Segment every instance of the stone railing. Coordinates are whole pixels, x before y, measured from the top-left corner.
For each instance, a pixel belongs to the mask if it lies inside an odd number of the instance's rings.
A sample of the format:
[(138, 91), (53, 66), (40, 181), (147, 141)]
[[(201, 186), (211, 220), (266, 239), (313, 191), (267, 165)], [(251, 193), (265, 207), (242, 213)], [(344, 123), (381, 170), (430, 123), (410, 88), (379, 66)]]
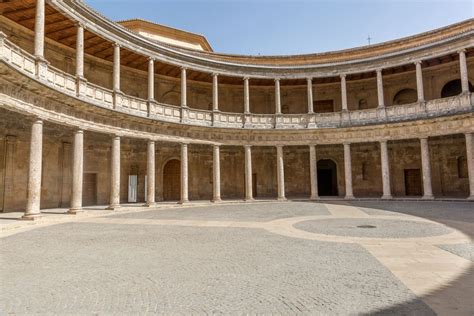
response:
[(248, 114), (238, 113), (216, 112), (169, 105), (130, 96), (104, 88), (73, 76), (49, 65), (44, 61), (38, 60), (32, 55), (0, 36), (0, 59), (14, 69), (56, 90), (97, 106), (136, 116), (145, 117), (161, 121), (200, 126), (252, 129), (303, 129), (347, 127), (420, 119), (473, 111), (473, 101), (470, 94), (465, 94), (449, 98), (438, 99), (425, 102), (363, 110), (328, 113), (300, 114)]

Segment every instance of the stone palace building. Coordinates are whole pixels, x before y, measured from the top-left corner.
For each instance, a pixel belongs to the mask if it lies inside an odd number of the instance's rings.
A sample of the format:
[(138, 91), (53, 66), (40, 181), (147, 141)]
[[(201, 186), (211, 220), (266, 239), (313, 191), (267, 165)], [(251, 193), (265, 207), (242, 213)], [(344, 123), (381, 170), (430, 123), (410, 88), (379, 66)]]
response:
[(139, 20), (112, 22), (78, 0), (5, 0), (0, 5), (0, 212), (25, 211), (24, 219), (33, 219), (41, 215), (41, 209), (68, 207), (73, 214), (90, 205), (107, 205), (113, 210), (125, 202), (152, 205), (158, 201), (233, 200), (275, 199), (364, 198), (474, 199), (473, 115), (474, 51), (474, 19), (421, 34), (380, 44), (339, 51), (296, 56), (246, 56), (215, 53), (203, 36)]

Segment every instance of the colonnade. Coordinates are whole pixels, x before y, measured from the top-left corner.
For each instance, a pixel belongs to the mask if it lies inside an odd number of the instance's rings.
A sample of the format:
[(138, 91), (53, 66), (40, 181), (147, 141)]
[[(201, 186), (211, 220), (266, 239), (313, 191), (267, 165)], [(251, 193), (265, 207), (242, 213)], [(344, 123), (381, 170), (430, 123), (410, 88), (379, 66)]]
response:
[[(31, 134), (27, 188), (27, 204), (23, 219), (34, 219), (40, 215), (43, 125), (43, 121), (38, 119), (33, 122), (31, 129)], [(74, 132), (73, 147), (71, 205), (68, 213), (75, 214), (82, 210), (82, 191), (84, 152), (84, 133), (81, 129)], [(111, 139), (111, 164), (109, 210), (117, 210), (120, 206), (120, 170), (121, 136), (113, 135)], [(419, 138), (420, 144), (423, 185), (423, 199), (433, 199), (430, 154), (428, 142), (428, 137)], [(146, 206), (155, 206), (155, 141), (149, 140), (147, 144), (147, 193)], [(382, 199), (391, 199), (390, 166), (387, 140), (380, 140), (381, 173), (383, 188)], [(188, 143), (181, 143), (181, 197), (179, 203), (189, 203), (188, 154)], [(220, 145), (216, 144), (212, 146), (213, 158), (213, 202), (221, 202), (221, 186)], [(354, 199), (353, 190), (351, 143), (343, 143), (344, 153), (345, 199)], [(279, 144), (276, 149), (277, 186), (278, 200), (286, 200), (285, 187), (284, 147)], [(253, 201), (252, 160), (252, 145), (244, 145), (245, 169), (245, 201)], [(474, 138), (472, 133), (467, 133), (465, 136), (470, 194), (468, 199), (474, 199)], [(317, 145), (311, 144), (309, 148), (311, 200), (319, 200), (317, 177)]]
[[(45, 0), (37, 0), (35, 26), (34, 53), (39, 63), (45, 63), (44, 54), (45, 18)], [(78, 22), (77, 27), (76, 56), (76, 76), (78, 80), (85, 80), (84, 75), (84, 25)], [(113, 90), (115, 94), (121, 94), (120, 69), (120, 54), (121, 46), (117, 43), (113, 43)], [(459, 58), (462, 93), (469, 93), (469, 84), (465, 48), (458, 51)], [(154, 66), (155, 60), (153, 56), (146, 56), (149, 58), (148, 71), (148, 89), (149, 113), (151, 105), (154, 101)], [(415, 61), (418, 102), (422, 103), (425, 102), (424, 88), (422, 68), (422, 60)], [(378, 108), (382, 109), (386, 106), (384, 100), (383, 69), (377, 67), (376, 72), (378, 103)], [(346, 78), (350, 73), (340, 73), (340, 78), (342, 113), (348, 111), (347, 86)], [(218, 91), (219, 73), (212, 73), (212, 85), (213, 89), (212, 102), (212, 109), (215, 113), (219, 111)], [(181, 108), (187, 108), (187, 81), (186, 77), (187, 71), (187, 67), (181, 67)], [(243, 80), (244, 84), (244, 114), (250, 114), (250, 77), (244, 75)], [(310, 76), (306, 78), (307, 84), (307, 89), (308, 115), (313, 113), (313, 106), (314, 92), (313, 77)], [(280, 78), (274, 78), (275, 86), (275, 114), (278, 115), (282, 113), (281, 109), (281, 95)]]

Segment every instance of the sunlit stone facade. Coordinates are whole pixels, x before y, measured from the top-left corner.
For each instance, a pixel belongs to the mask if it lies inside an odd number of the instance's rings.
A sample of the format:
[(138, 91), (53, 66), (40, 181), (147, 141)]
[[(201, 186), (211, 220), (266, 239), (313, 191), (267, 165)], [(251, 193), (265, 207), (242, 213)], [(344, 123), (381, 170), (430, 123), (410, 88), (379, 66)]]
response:
[[(158, 41), (138, 34), (106, 19), (79, 1), (29, 0), (3, 3), (0, 21), (0, 211), (25, 210), (25, 219), (38, 218), (42, 209), (64, 207), (77, 214), (85, 205), (104, 205), (117, 210), (124, 203), (141, 203), (151, 206), (160, 201), (192, 202), (198, 200), (222, 201), (228, 199), (246, 201), (258, 199), (381, 198), (449, 198), (474, 199), (473, 116), (472, 83), (474, 79), (474, 20), (469, 20), (427, 33), (372, 46), (312, 55), (266, 57), (223, 55), (208, 50), (195, 50)], [(186, 40), (186, 35), (180, 34), (179, 41)]]

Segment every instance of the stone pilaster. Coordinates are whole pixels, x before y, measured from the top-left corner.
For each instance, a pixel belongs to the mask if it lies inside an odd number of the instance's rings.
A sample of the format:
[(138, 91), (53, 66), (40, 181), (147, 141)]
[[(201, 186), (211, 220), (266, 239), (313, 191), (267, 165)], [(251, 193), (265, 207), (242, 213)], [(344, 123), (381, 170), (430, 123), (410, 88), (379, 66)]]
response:
[(345, 186), (346, 190), (345, 199), (354, 199), (353, 191), (352, 178), (352, 168), (351, 153), (350, 144), (348, 143), (344, 143), (344, 159), (345, 181)]
[(468, 199), (473, 200), (474, 200), (474, 138), (473, 133), (467, 133), (466, 135), (465, 133), (466, 149), (466, 153), (467, 153), (466, 157), (468, 170), (469, 184), (469, 191), (470, 193)]
[(281, 102), (280, 83), (280, 79), (275, 79), (275, 113), (278, 115), (282, 113), (281, 110)]
[(75, 214), (82, 211), (83, 180), (83, 140), (84, 132), (81, 130), (76, 130), (74, 135), (73, 146), (72, 169), (72, 180), (71, 201), (71, 205), (68, 214)]
[(154, 101), (155, 99), (154, 94), (154, 78), (155, 74), (154, 69), (154, 59), (150, 57), (148, 60), (148, 101)]
[(79, 80), (84, 78), (84, 28), (82, 24), (78, 24), (77, 27), (76, 34), (77, 32), (76, 39), (76, 76)]
[(380, 142), (381, 156), (381, 162), (383, 190), (383, 194), (382, 199), (392, 199), (391, 190), (390, 166), (389, 160), (388, 149), (388, 145), (386, 140)]
[(147, 197), (146, 206), (151, 207), (155, 205), (155, 142), (150, 140), (147, 145), (147, 185), (146, 189), (147, 191)]
[(246, 77), (244, 79), (244, 113), (246, 114), (250, 114), (250, 94), (249, 79), (250, 78)]
[(181, 107), (187, 107), (187, 78), (186, 80), (187, 73), (186, 68), (182, 67), (181, 70)]
[(188, 144), (181, 144), (181, 195), (180, 204), (188, 203), (189, 202), (188, 193)]
[(121, 90), (121, 84), (120, 80), (121, 76), (120, 71), (121, 66), (120, 65), (120, 45), (115, 43), (113, 46), (114, 48), (113, 72), (113, 88), (114, 92), (120, 92)]
[(45, 0), (36, 0), (35, 28), (34, 45), (34, 54), (36, 58), (40, 60), (44, 60), (44, 52), (45, 30)]
[(348, 111), (347, 93), (346, 76), (345, 74), (341, 74), (340, 76), (341, 80), (341, 99), (342, 111), (344, 112)]
[(111, 179), (110, 186), (110, 200), (108, 210), (117, 210), (120, 206), (120, 153), (121, 149), (120, 148), (120, 144), (121, 140), (119, 136), (113, 136), (112, 140), (111, 153), (111, 172), (110, 181)]
[(221, 201), (221, 190), (220, 185), (221, 185), (220, 164), (220, 148), (218, 145), (214, 145), (213, 148), (213, 199), (212, 201), (216, 203)]
[(218, 88), (218, 74), (213, 74), (213, 96), (212, 101), (213, 111), (219, 111), (219, 107)]
[(422, 61), (417, 61), (416, 63), (415, 61), (416, 71), (417, 93), (418, 97), (418, 102), (425, 102), (424, 91), (423, 81), (422, 66)]
[(460, 71), (461, 80), (462, 88), (462, 93), (469, 93), (469, 85), (468, 72), (466, 58), (466, 50), (464, 49), (457, 52), (459, 53)]
[(312, 114), (314, 113), (313, 106), (313, 89), (312, 78), (307, 78), (307, 92), (308, 110), (308, 114)]
[(245, 155), (245, 201), (251, 201), (253, 200), (252, 175), (252, 164), (251, 151), (251, 147), (250, 145), (246, 145), (245, 147), (244, 145)]
[(428, 138), (420, 138), (421, 150), (422, 171), (423, 177), (423, 190), (424, 192), (423, 199), (433, 199), (432, 185), (431, 174), (430, 153), (429, 151)]
[(311, 195), (310, 199), (313, 200), (318, 200), (319, 198), (318, 190), (317, 173), (317, 158), (316, 147), (315, 145), (311, 145), (309, 146), (310, 154), (310, 177), (311, 191)]
[(286, 200), (285, 193), (285, 186), (284, 167), (283, 146), (278, 146), (276, 147), (277, 151), (277, 172), (278, 192), (278, 200)]
[(29, 167), (27, 189), (27, 203), (25, 212), (21, 219), (29, 220), (33, 220), (41, 216), (40, 208), (41, 192), (42, 162), (43, 125), (43, 121), (38, 119), (33, 123), (31, 131), (30, 149), (29, 158)]
[(377, 82), (377, 86), (378, 104), (378, 108), (384, 108), (385, 106), (384, 101), (384, 97), (383, 78), (383, 74), (382, 69), (378, 69), (376, 70)]

